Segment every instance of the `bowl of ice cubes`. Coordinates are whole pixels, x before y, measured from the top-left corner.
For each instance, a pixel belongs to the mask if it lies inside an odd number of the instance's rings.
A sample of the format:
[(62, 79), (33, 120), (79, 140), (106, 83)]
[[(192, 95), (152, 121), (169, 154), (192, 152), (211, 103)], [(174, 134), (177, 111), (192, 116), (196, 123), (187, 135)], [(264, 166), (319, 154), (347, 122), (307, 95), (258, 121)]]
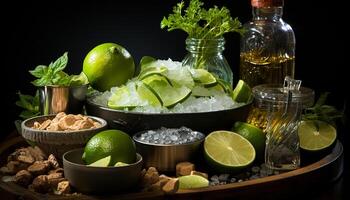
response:
[(174, 128), (170, 128), (160, 127), (162, 128), (143, 131), (137, 133), (132, 137), (135, 142), (137, 151), (142, 155), (144, 162), (145, 167), (156, 167), (159, 171), (164, 172), (174, 172), (177, 163), (181, 162), (190, 161), (194, 161), (196, 157), (200, 152), (205, 136), (202, 132), (194, 131), (186, 127)]

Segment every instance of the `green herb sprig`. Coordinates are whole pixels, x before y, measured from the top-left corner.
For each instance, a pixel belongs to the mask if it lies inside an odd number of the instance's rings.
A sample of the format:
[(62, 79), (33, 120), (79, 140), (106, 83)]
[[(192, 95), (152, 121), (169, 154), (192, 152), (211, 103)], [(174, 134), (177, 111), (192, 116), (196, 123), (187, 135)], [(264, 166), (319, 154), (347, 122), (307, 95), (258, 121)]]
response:
[(304, 114), (303, 112), (302, 119), (305, 120), (318, 120), (326, 122), (333, 125), (334, 126), (336, 126), (336, 122), (338, 119), (342, 119), (344, 116), (344, 112), (342, 111), (337, 110), (334, 106), (328, 105), (325, 104), (328, 96), (331, 93), (328, 92), (321, 94), (319, 98), (313, 106), (313, 107), (308, 108), (304, 109)]
[(168, 18), (164, 17), (161, 23), (161, 29), (167, 28), (168, 31), (179, 29), (185, 31), (189, 37), (199, 39), (216, 39), (222, 37), (225, 33), (232, 32), (237, 32), (243, 35), (244, 30), (240, 21), (236, 18), (233, 19), (230, 14), (230, 11), (225, 7), (219, 8), (216, 6), (207, 10), (203, 8), (204, 3), (199, 0), (190, 0), (188, 7), (184, 9), (185, 5), (184, 0), (173, 7), (173, 14), (168, 15)]
[(88, 83), (88, 80), (84, 73), (82, 73), (78, 75), (69, 75), (63, 71), (66, 67), (68, 62), (68, 54), (66, 51), (64, 54), (55, 61), (50, 63), (49, 66), (41, 65), (37, 66), (34, 70), (29, 71), (33, 76), (37, 78), (36, 80), (32, 81), (32, 84), (36, 86), (48, 86), (52, 85), (63, 86), (74, 86), (83, 85)]
[(27, 95), (25, 95), (20, 92), (18, 92), (19, 99), (20, 100), (16, 101), (16, 105), (24, 109), (20, 114), (19, 116), (24, 119), (40, 115), (39, 106), (39, 94), (37, 90), (35, 96)]

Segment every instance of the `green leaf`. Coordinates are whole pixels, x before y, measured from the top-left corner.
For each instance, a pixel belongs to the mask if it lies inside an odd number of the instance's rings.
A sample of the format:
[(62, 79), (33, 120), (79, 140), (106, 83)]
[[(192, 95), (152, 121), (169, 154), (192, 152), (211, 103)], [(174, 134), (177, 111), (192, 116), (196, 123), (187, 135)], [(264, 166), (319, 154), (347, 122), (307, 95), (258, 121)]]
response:
[(37, 91), (35, 96), (25, 95), (18, 92), (19, 99), (15, 104), (20, 107), (24, 109), (21, 113), (20, 116), (22, 118), (28, 118), (39, 115), (40, 114), (39, 109), (39, 95), (38, 91)]
[(139, 64), (141, 71), (146, 67), (152, 63), (156, 61), (156, 59), (150, 56), (143, 56), (141, 59)]
[(44, 65), (40, 65), (38, 66), (33, 70), (29, 71), (31, 75), (32, 73), (32, 75), (37, 78), (41, 78), (42, 77), (47, 73), (48, 67)]
[(68, 62), (68, 52), (65, 52), (62, 56), (57, 59), (54, 63), (50, 64), (50, 66), (53, 70), (54, 75), (55, 74), (63, 70), (66, 66)]

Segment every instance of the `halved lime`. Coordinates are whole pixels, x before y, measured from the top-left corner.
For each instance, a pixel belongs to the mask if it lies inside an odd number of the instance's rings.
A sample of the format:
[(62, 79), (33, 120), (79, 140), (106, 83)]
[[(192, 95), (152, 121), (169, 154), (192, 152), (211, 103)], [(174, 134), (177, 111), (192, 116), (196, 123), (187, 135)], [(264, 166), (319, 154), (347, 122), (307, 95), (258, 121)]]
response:
[(335, 128), (331, 125), (325, 122), (316, 120), (310, 120), (308, 121), (302, 121), (299, 126), (298, 129), (298, 133), (300, 141), (300, 148), (301, 148), (308, 151), (317, 151), (325, 149), (331, 146), (335, 141), (337, 136), (337, 132)]
[(108, 107), (111, 108), (115, 109), (134, 108), (140, 106), (140, 102), (136, 92), (136, 86), (135, 84), (131, 84), (127, 86), (123, 86), (119, 88), (112, 94), (107, 103)]
[(260, 158), (262, 158), (264, 154), (265, 149), (265, 145), (266, 139), (264, 132), (259, 128), (253, 125), (243, 122), (236, 121), (232, 129), (232, 131), (237, 133), (242, 136), (246, 139), (253, 145), (256, 152), (256, 156)]
[(192, 189), (197, 188), (208, 187), (209, 185), (209, 181), (205, 178), (201, 176), (197, 175), (185, 175), (187, 176), (183, 176), (179, 177), (179, 189)]
[(98, 167), (106, 167), (110, 165), (111, 160), (111, 156), (107, 156), (107, 157), (100, 159), (90, 164), (89, 165), (89, 166)]
[(209, 87), (213, 86), (217, 84), (217, 80), (211, 73), (204, 69), (192, 69), (191, 72), (193, 79), (196, 83), (199, 83), (205, 86), (205, 87)]
[(113, 166), (117, 167), (128, 166), (129, 164), (122, 162), (118, 162)]
[(245, 168), (252, 164), (255, 158), (256, 154), (255, 150), (252, 144), (246, 139), (242, 136), (236, 133), (229, 131), (214, 131), (207, 136), (204, 143), (204, 147), (205, 157), (209, 165), (210, 166), (217, 171), (225, 173), (233, 173)]
[(156, 106), (160, 106), (164, 103), (161, 100), (161, 99), (157, 93), (151, 88), (146, 84), (144, 83), (140, 83), (137, 88), (137, 92), (141, 99), (145, 100), (151, 105)]
[(235, 88), (232, 93), (232, 99), (237, 102), (244, 102), (246, 103), (250, 101), (252, 97), (252, 91), (248, 84), (243, 81), (244, 80), (239, 80)]

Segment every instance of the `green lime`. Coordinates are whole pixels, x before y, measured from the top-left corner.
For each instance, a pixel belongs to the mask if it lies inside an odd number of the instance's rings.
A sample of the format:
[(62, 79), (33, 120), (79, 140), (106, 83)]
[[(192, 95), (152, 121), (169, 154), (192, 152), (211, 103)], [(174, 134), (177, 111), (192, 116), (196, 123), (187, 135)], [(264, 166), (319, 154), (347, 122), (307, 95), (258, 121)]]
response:
[(130, 84), (127, 86), (123, 86), (117, 89), (111, 96), (108, 100), (107, 104), (109, 108), (115, 109), (134, 108), (138, 106), (140, 106), (140, 101), (137, 97), (135, 84)]
[(179, 180), (179, 189), (193, 189), (197, 188), (208, 187), (209, 185), (209, 181), (205, 178), (201, 176), (197, 175), (185, 175), (187, 176), (182, 176), (178, 178)]
[(298, 132), (300, 143), (300, 148), (309, 151), (317, 151), (325, 149), (331, 146), (335, 141), (337, 136), (337, 132), (335, 128), (331, 125), (325, 122), (316, 120), (312, 120), (308, 121), (302, 121), (299, 126), (298, 128)]
[(90, 164), (89, 165), (89, 166), (100, 167), (106, 167), (110, 165), (111, 160), (111, 156), (107, 156), (107, 157), (101, 159), (94, 162)]
[(253, 145), (246, 139), (242, 136), (236, 133), (229, 131), (214, 131), (208, 135), (205, 139), (204, 145), (204, 149), (205, 157), (209, 166), (213, 168), (217, 171), (225, 173), (233, 173), (245, 168), (252, 164), (255, 158), (256, 154)]
[(112, 43), (104, 43), (93, 48), (86, 56), (83, 63), (83, 72), (87, 77), (92, 87), (100, 91), (105, 91), (109, 89), (114, 86), (119, 86), (126, 83), (128, 79), (132, 78), (134, 74), (135, 70), (134, 60), (128, 51), (120, 45)]
[(118, 162), (129, 163), (134, 163), (136, 158), (136, 151), (134, 143), (131, 137), (127, 134), (119, 130), (106, 130), (97, 134), (90, 139), (87, 143), (85, 147), (84, 152), (83, 159), (87, 165), (88, 165), (108, 156), (111, 156), (110, 166), (116, 165), (114, 164)]
[(169, 70), (166, 67), (162, 66), (154, 66), (152, 65), (148, 67), (141, 71), (138, 77), (139, 80), (142, 80), (146, 78), (147, 77), (151, 76), (155, 74), (160, 75), (164, 75)]
[(243, 81), (244, 80), (239, 80), (235, 88), (232, 93), (232, 99), (237, 102), (242, 102), (247, 103), (251, 100), (252, 96), (252, 91), (248, 84)]
[(188, 97), (189, 97), (191, 93), (191, 89), (190, 89), (185, 86), (177, 87), (173, 87), (168, 81), (168, 79), (163, 76), (156, 75), (152, 75), (144, 79), (143, 82), (147, 85), (149, 89), (153, 90), (159, 97), (161, 101), (165, 107), (171, 107), (183, 101)]
[(146, 84), (141, 82), (138, 86), (137, 88), (137, 92), (141, 99), (145, 100), (151, 105), (156, 106), (160, 106), (164, 103), (161, 100), (161, 99), (155, 91)]
[(205, 86), (206, 87), (210, 87), (216, 85), (218, 83), (217, 80), (211, 73), (204, 69), (192, 69), (191, 72), (193, 79), (196, 83), (199, 83)]
[(195, 83), (189, 70), (187, 67), (182, 67), (180, 68), (169, 70), (165, 73), (164, 74), (171, 82), (173, 85), (174, 86), (179, 86), (177, 87), (185, 86), (188, 88), (192, 89), (195, 85)]
[(113, 166), (118, 167), (128, 166), (129, 164), (121, 162), (118, 162)]
[(255, 150), (256, 154), (257, 157), (262, 158), (263, 158), (264, 155), (266, 138), (264, 132), (259, 128), (253, 125), (243, 122), (236, 122), (233, 127), (232, 130), (232, 131), (237, 133), (242, 136), (250, 142), (253, 146)]

